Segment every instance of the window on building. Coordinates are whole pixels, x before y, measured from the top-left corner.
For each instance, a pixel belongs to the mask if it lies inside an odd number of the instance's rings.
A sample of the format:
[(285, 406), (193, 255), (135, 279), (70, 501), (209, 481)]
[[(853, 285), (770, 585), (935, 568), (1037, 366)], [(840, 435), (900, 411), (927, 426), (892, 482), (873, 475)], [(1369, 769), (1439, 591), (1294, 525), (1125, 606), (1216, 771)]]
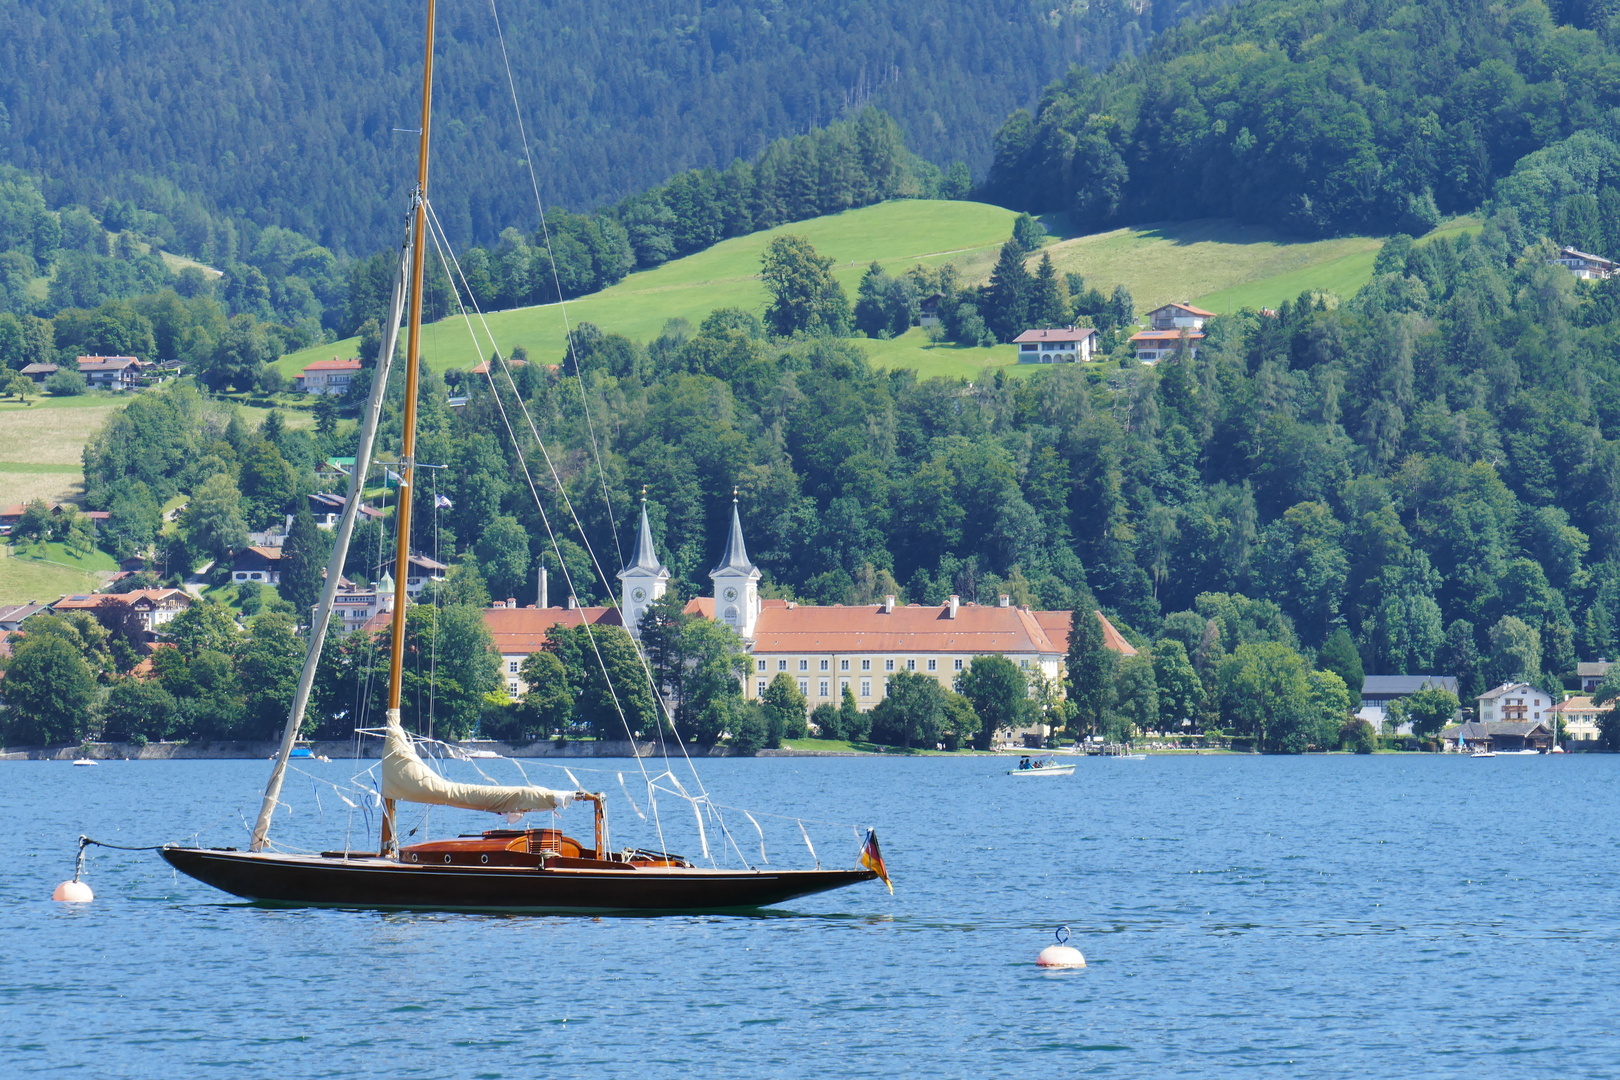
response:
[(511, 682), (509, 685), (509, 694), (514, 698), (518, 696), (518, 682)]
[(1029, 666), (1029, 662), (1028, 659), (1020, 659), (1020, 667), (1026, 670)]
[(808, 671), (808, 661), (802, 658), (799, 662), (799, 671)]
[(850, 670), (850, 662), (846, 659), (840, 659), (840, 671), (846, 671)]
[(823, 679), (819, 684), (819, 696), (823, 698), (829, 697), (829, 682)]
[(871, 695), (871, 682), (867, 680), (863, 680), (860, 684), (860, 696), (863, 698), (869, 698)]
[(829, 660), (824, 659), (820, 661), (819, 667), (821, 671), (829, 671)]
[(763, 672), (767, 670), (767, 661), (762, 659), (757, 661), (757, 671)]
[(843, 692), (849, 689), (850, 684), (848, 680), (840, 679), (839, 682), (839, 691), (841, 697)]
[(798, 680), (798, 689), (801, 695), (808, 696), (808, 680)]
[(928, 659), (927, 664), (927, 670), (932, 671), (937, 670), (937, 663), (936, 659)]
[(763, 680), (757, 680), (757, 696), (761, 697), (765, 694), (767, 687), (767, 683)]
[(868, 658), (861, 661), (861, 670), (866, 671), (871, 671), (871, 662)]
[(885, 671), (895, 671), (895, 662), (892, 658), (885, 661)]
[(959, 671), (963, 670), (964, 663), (962, 659), (956, 658), (954, 661), (954, 670)]
[(778, 671), (786, 671), (788, 668), (788, 660), (778, 660)]
[(916, 663), (915, 659), (907, 659), (906, 664), (906, 671), (916, 671)]

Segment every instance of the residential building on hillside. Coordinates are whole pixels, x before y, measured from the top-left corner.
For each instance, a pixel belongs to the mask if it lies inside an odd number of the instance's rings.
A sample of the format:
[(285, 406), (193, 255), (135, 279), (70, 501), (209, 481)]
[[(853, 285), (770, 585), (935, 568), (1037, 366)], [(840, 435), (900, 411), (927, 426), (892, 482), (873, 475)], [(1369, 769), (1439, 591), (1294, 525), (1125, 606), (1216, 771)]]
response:
[(1095, 352), (1099, 336), (1097, 329), (1086, 327), (1060, 329), (1032, 329), (1023, 331), (1013, 341), (1019, 346), (1018, 363), (1032, 363), (1085, 362), (1091, 360)]
[(1410, 735), (1410, 724), (1401, 724), (1401, 731), (1384, 732), (1383, 727), (1389, 703), (1397, 699), (1407, 697), (1426, 687), (1435, 687), (1457, 694), (1459, 685), (1455, 676), (1419, 675), (1365, 675), (1357, 716), (1368, 722), (1381, 734)]
[(4, 605), (0, 607), (0, 631), (16, 631), (20, 629), (24, 620), (39, 612), (49, 610), (47, 605), (38, 604), (31, 601), (24, 604)]
[(1129, 339), (1134, 346), (1138, 360), (1144, 363), (1155, 363), (1162, 359), (1173, 356), (1185, 339), (1190, 355), (1195, 356), (1199, 345), (1205, 337), (1203, 328), (1206, 321), (1216, 315), (1183, 302), (1164, 305), (1149, 312), (1147, 329), (1135, 334)]
[(318, 361), (306, 366), (294, 380), (294, 389), (309, 394), (329, 394), (340, 395), (347, 392), (351, 384), (360, 377), (361, 363), (359, 359), (340, 359), (336, 357), (329, 361)]
[(255, 545), (235, 554), (232, 563), (232, 581), (236, 583), (257, 582), (273, 585), (279, 585), (282, 552), (282, 548)]
[(151, 633), (170, 621), (192, 604), (193, 599), (188, 593), (178, 589), (135, 590), (122, 594), (100, 593), (65, 595), (50, 607), (55, 611), (92, 611), (109, 601), (122, 601), (130, 606), (147, 632)]
[(38, 385), (43, 385), (48, 378), (59, 370), (59, 365), (52, 363), (40, 363), (36, 362), (24, 366), (19, 373), (30, 379)]
[(350, 632), (361, 629), (381, 629), (381, 623), (373, 625), (374, 621), (385, 615), (391, 615), (394, 609), (395, 588), (392, 576), (384, 574), (375, 586), (365, 586), (352, 583), (345, 578), (341, 579), (334, 597), (332, 614), (343, 631)]
[(1555, 722), (1562, 720), (1565, 738), (1571, 743), (1585, 745), (1571, 748), (1589, 749), (1595, 746), (1601, 735), (1599, 720), (1602, 715), (1610, 711), (1612, 703), (1601, 707), (1594, 705), (1590, 696), (1575, 695), (1552, 707), (1551, 713)]
[(1600, 656), (1596, 662), (1581, 662), (1577, 664), (1577, 675), (1581, 683), (1581, 691), (1586, 694), (1590, 694), (1597, 689), (1607, 675), (1614, 663)]
[(115, 390), (127, 390), (138, 386), (142, 365), (138, 359), (129, 357), (80, 356), (77, 360), (78, 369), (91, 388)]
[(1546, 692), (1526, 683), (1506, 683), (1487, 691), (1478, 697), (1478, 719), (1481, 723), (1540, 721), (1554, 703)]
[(1553, 264), (1563, 266), (1578, 278), (1585, 279), (1606, 279), (1615, 272), (1616, 265), (1613, 261), (1566, 246), (1550, 260)]

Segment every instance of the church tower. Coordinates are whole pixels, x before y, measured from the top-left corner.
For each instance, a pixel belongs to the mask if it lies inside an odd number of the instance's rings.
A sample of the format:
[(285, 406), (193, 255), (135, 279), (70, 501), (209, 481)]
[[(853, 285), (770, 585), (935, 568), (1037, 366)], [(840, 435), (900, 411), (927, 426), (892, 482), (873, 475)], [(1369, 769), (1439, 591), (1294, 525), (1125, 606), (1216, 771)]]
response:
[(621, 583), (621, 610), (626, 628), (632, 637), (639, 638), (639, 621), (647, 607), (665, 594), (670, 573), (657, 557), (646, 509), (645, 493), (643, 492), (639, 529), (636, 545), (626, 566), (617, 575)]
[(749, 560), (742, 534), (736, 496), (734, 491), (733, 514), (728, 541), (719, 563), (710, 573), (715, 589), (715, 619), (734, 628), (743, 639), (753, 640), (760, 607), (757, 585), (762, 573)]

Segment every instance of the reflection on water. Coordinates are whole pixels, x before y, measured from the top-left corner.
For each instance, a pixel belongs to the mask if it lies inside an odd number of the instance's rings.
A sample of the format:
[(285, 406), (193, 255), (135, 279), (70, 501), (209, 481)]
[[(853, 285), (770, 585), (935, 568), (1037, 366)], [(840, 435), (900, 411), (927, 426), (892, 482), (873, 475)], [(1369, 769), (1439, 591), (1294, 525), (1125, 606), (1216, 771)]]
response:
[[(1486, 761), (1426, 756), (1156, 758), (1132, 767), (1082, 759), (1073, 780), (1020, 786), (991, 759), (721, 759), (699, 765), (716, 801), (755, 810), (771, 865), (813, 865), (796, 821), (757, 813), (800, 814), (823, 865), (853, 864), (860, 826), (877, 826), (897, 893), (873, 883), (752, 914), (587, 917), (273, 908), (232, 901), (172, 872), (155, 854), (92, 850), (87, 874), (98, 900), (82, 908), (50, 903), (51, 887), (72, 873), (76, 836), (150, 844), (199, 833), (202, 843), (242, 845), (268, 767), (262, 762), (111, 762), (93, 771), (52, 762), (0, 764), (0, 941), (0, 1069), (5, 1074), (362, 1076), (837, 1076), (1216, 1075), (1279, 1066), (1290, 1076), (1604, 1076), (1620, 1071), (1618, 922), (1612, 892), (1618, 757)], [(368, 825), (316, 778), (343, 783), (354, 770), (336, 761), (290, 783), (275, 837), (293, 847), (363, 846)], [(645, 823), (616, 795), (613, 844), (700, 850), (690, 804), (665, 802)], [(739, 812), (705, 826), (715, 858), (758, 862), (760, 836)], [(1067, 973), (1037, 970), (1032, 959), (1064, 922), (1091, 966)], [(407, 823), (435, 836), (489, 826), (476, 815), (435, 810)], [(612, 761), (585, 784), (617, 792)], [(625, 773), (636, 802), (647, 810), (637, 773)]]

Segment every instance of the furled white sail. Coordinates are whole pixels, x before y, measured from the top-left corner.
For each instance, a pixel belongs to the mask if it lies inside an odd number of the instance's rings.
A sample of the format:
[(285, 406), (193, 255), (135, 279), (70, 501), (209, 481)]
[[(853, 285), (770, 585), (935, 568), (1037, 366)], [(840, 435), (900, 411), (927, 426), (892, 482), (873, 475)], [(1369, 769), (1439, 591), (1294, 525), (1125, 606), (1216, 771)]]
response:
[(546, 811), (565, 808), (574, 799), (572, 793), (531, 786), (509, 786), (452, 782), (433, 772), (419, 757), (400, 723), (398, 710), (388, 710), (387, 731), (381, 767), (383, 797), (399, 801), (443, 805), (502, 814), (516, 814), (528, 811)]

